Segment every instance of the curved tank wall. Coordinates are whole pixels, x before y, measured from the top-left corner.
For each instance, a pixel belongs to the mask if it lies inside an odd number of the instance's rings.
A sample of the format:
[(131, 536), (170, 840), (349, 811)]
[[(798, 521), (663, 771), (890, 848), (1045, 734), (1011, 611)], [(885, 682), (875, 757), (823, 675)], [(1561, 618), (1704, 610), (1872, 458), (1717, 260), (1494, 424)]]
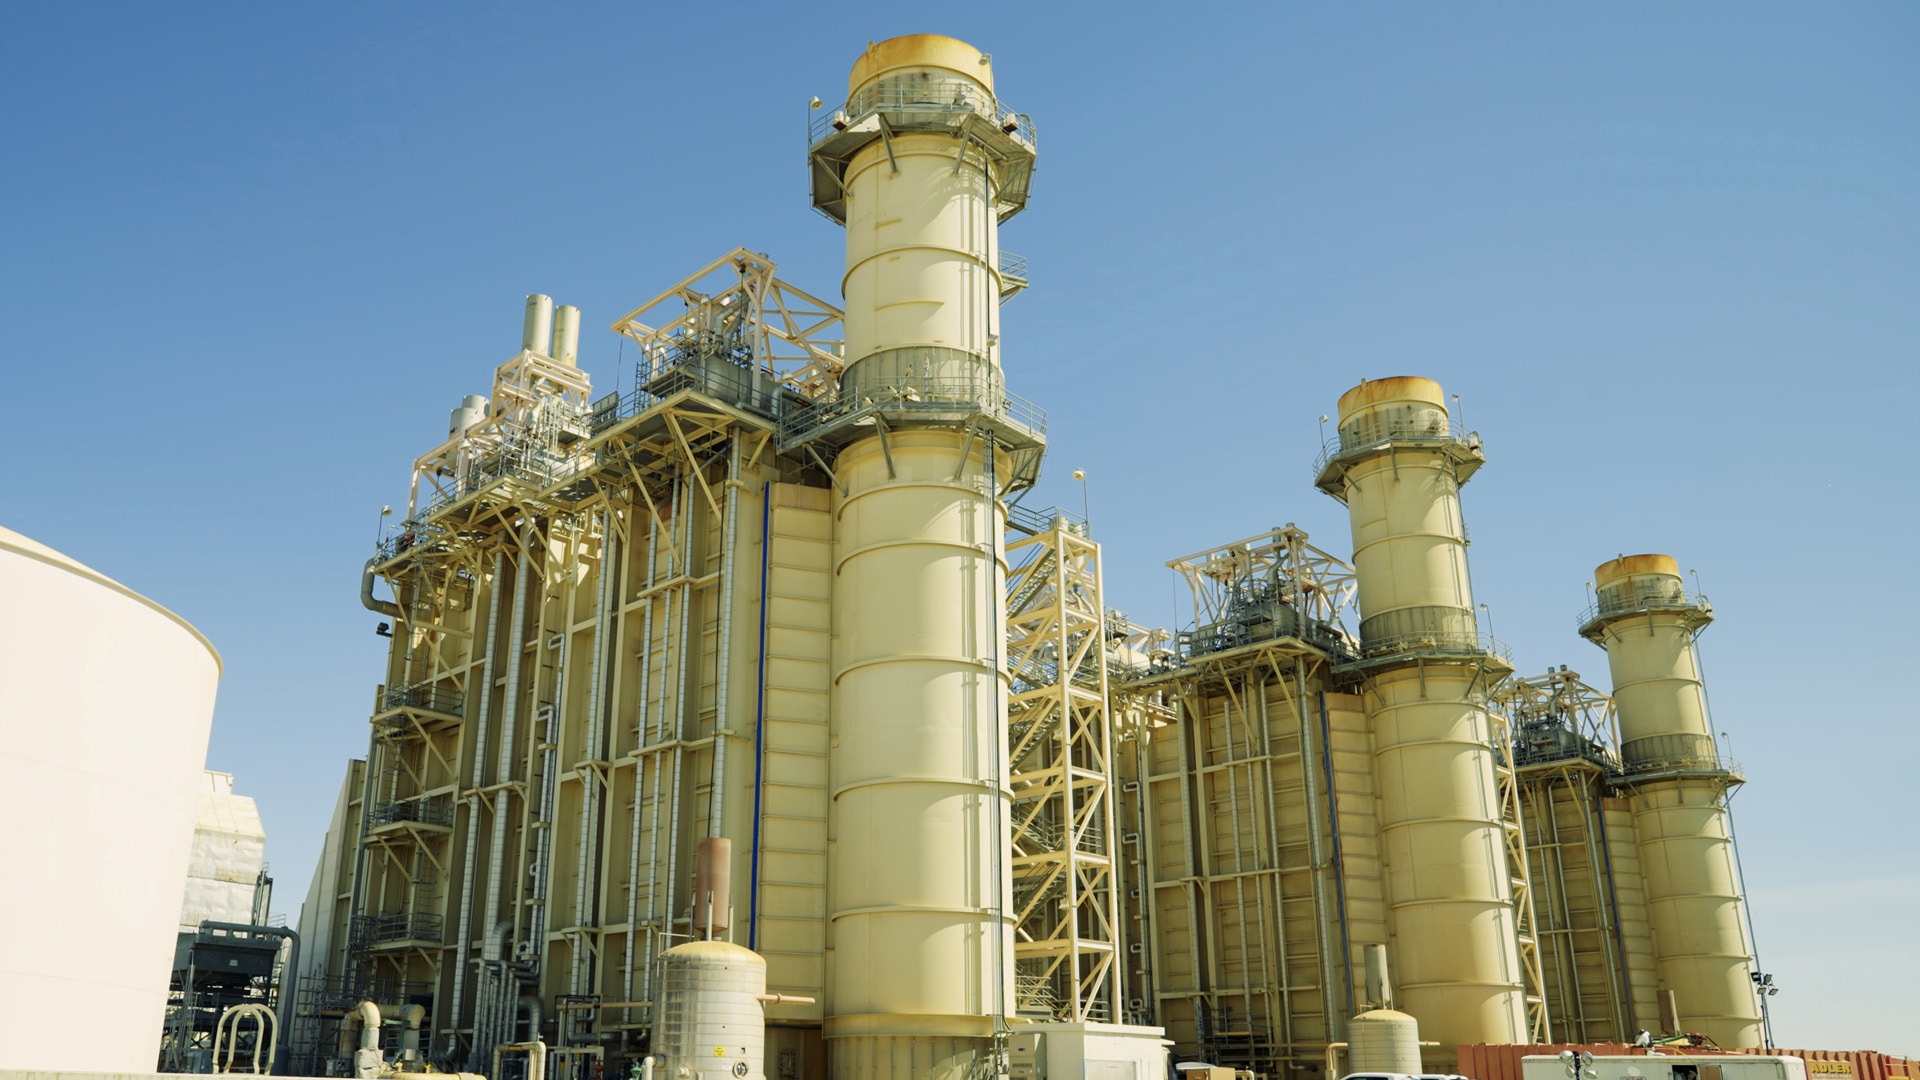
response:
[(0, 1011), (0, 1042), (8, 1069), (151, 1073), (156, 1061), (220, 664), (210, 643), (185, 622), (157, 604), (51, 549), (0, 527), (0, 813), (10, 824), (4, 844), (4, 870), (18, 886), (0, 890)]

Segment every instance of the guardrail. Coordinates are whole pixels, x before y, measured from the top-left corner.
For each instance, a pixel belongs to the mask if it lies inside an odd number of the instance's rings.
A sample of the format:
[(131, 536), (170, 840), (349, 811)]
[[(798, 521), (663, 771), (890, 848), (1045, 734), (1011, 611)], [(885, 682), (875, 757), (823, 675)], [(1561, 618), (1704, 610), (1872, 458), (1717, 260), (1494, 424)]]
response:
[(939, 378), (908, 376), (863, 389), (858, 396), (811, 407), (788, 407), (781, 418), (780, 440), (783, 448), (802, 442), (829, 428), (852, 424), (878, 414), (947, 414), (978, 411), (1041, 438), (1046, 430), (1046, 412), (1030, 401), (992, 385), (990, 380), (974, 378)]
[(423, 683), (408, 687), (389, 689), (382, 698), (384, 709), (411, 708), (424, 709), (459, 716), (463, 713), (464, 695), (438, 684)]
[(1323, 472), (1328, 464), (1338, 457), (1362, 453), (1390, 445), (1426, 445), (1442, 447), (1459, 447), (1473, 453), (1481, 450), (1481, 440), (1477, 431), (1463, 434), (1418, 431), (1391, 431), (1377, 438), (1348, 440), (1343, 436), (1336, 436), (1325, 440), (1312, 468), (1316, 476)]
[(1007, 509), (1007, 527), (1032, 535), (1052, 531), (1057, 520), (1063, 521), (1067, 532), (1084, 537), (1089, 535), (1088, 524), (1083, 517), (1057, 506), (1038, 510), (1015, 504)]
[(501, 480), (518, 479), (541, 489), (550, 488), (578, 474), (585, 469), (584, 459), (574, 454), (550, 451), (543, 446), (528, 443), (508, 446), (489, 454), (469, 469), (465, 477), (450, 490), (436, 491), (418, 517), (423, 520), (431, 518), (447, 507), (469, 497)]
[(839, 109), (819, 111), (809, 121), (809, 144), (814, 145), (840, 131), (857, 125), (876, 112), (884, 114), (893, 129), (920, 127), (956, 127), (970, 116), (982, 117), (1004, 132), (1020, 139), (1031, 147), (1038, 145), (1032, 118), (1010, 109), (984, 88), (964, 79), (933, 79), (912, 75), (879, 78), (848, 99)]
[(1489, 655), (1500, 659), (1511, 665), (1513, 661), (1512, 648), (1483, 629), (1470, 632), (1417, 632), (1361, 642), (1359, 656), (1360, 660), (1375, 660), (1404, 654)]
[(440, 942), (443, 936), (445, 919), (438, 915), (411, 912), (354, 917), (349, 937), (356, 949), (405, 941)]
[(1710, 615), (1713, 607), (1705, 595), (1681, 590), (1662, 590), (1636, 590), (1631, 596), (1600, 598), (1589, 604), (1580, 614), (1577, 625), (1584, 628), (1599, 620), (1617, 616), (1661, 611), (1688, 612)]
[(452, 826), (454, 819), (454, 807), (450, 801), (442, 798), (430, 798), (399, 801), (377, 804), (370, 816), (370, 824), (374, 826), (406, 822), (438, 826)]

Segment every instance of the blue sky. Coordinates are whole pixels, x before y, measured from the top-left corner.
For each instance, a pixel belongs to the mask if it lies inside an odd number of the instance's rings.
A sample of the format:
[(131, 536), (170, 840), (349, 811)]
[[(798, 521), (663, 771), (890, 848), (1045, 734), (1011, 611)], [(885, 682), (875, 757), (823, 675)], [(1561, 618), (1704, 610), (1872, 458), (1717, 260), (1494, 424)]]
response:
[(403, 501), (409, 463), (516, 347), (522, 296), (539, 290), (584, 308), (583, 366), (608, 390), (620, 365), (611, 319), (737, 244), (768, 252), (800, 287), (835, 296), (842, 235), (806, 206), (805, 99), (843, 97), (846, 67), (870, 38), (943, 31), (993, 52), (1002, 97), (1035, 118), (1041, 151), (1031, 208), (1003, 231), (1004, 246), (1029, 257), (1035, 286), (1006, 307), (1002, 341), (1011, 387), (1049, 409), (1052, 455), (1036, 504), (1079, 501), (1068, 471), (1085, 468), (1113, 604), (1148, 623), (1175, 619), (1167, 559), (1292, 520), (1335, 553), (1349, 550), (1343, 509), (1310, 487), (1320, 416), (1359, 377), (1427, 374), (1458, 394), (1492, 461), (1465, 491), (1476, 588), (1526, 673), (1564, 662), (1604, 686), (1604, 655), (1572, 633), (1590, 568), (1620, 552), (1669, 551), (1697, 573), (1721, 620), (1703, 638), (1715, 716), (1753, 781), (1735, 802), (1763, 963), (1786, 990), (1773, 1000), (1781, 1043), (1919, 1052), (1920, 848), (1913, 807), (1916, 502), (1910, 480), (1920, 307), (1920, 8), (1904, 4), (1474, 5), (550, 5), (14, 5), (0, 40), (0, 310), (8, 418), (0, 427), (0, 520), (141, 590), (197, 623), (227, 660), (209, 761), (259, 800), (288, 917), (303, 894), (346, 759), (360, 754), (382, 646), (354, 593), (382, 503)]

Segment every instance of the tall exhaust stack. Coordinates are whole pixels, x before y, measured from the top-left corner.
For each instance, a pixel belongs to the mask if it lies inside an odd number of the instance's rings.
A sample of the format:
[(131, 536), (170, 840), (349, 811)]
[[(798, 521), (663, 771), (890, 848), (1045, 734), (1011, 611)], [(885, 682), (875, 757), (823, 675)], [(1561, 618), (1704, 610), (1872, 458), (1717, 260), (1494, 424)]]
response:
[(1441, 385), (1425, 378), (1397, 377), (1364, 382), (1339, 398), (1338, 445), (1329, 449), (1315, 484), (1348, 506), (1353, 540), (1366, 706), (1374, 727), (1375, 768), (1393, 940), (1390, 947), (1397, 1007), (1415, 1016), (1425, 1037), (1441, 1043), (1436, 1057), (1451, 1061), (1453, 1047), (1469, 1043), (1528, 1043), (1530, 1035), (1486, 702), (1487, 687), (1511, 668), (1481, 641), (1470, 584), (1459, 489), (1485, 460), (1476, 443), (1452, 432)]
[(1596, 600), (1579, 632), (1607, 651), (1633, 817), (1638, 834), (1663, 1002), (1669, 992), (1678, 1000), (1679, 1029), (1707, 1034), (1722, 1047), (1765, 1046), (1741, 896), (1727, 821), (1726, 791), (1741, 779), (1719, 759), (1707, 710), (1694, 638), (1713, 618), (1705, 598), (1687, 593), (1676, 560), (1660, 553), (1617, 557), (1595, 569)]
[(1009, 421), (998, 350), (998, 223), (1023, 205), (1034, 149), (1019, 119), (1000, 109), (988, 56), (968, 44), (940, 35), (911, 35), (871, 45), (853, 64), (845, 108), (815, 112), (809, 152), (814, 206), (846, 226), (845, 360), (838, 407), (807, 440), (833, 473), (836, 560), (832, 599), (836, 635), (831, 712), (831, 857), (825, 1034), (834, 1080), (956, 1079), (993, 1073), (995, 1046), (1014, 1000), (1004, 685), (1002, 667), (1005, 510), (997, 494), (1010, 482), (1015, 450), (1039, 450), (1039, 433)]

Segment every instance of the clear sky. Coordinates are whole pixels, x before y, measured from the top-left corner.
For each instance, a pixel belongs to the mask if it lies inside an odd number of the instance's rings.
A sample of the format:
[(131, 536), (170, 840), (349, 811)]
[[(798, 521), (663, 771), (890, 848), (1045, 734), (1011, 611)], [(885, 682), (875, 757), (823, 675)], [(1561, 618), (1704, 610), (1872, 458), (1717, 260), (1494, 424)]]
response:
[(1002, 235), (1031, 264), (1034, 286), (1005, 309), (1004, 354), (1012, 388), (1049, 409), (1052, 457), (1035, 505), (1079, 502), (1068, 471), (1085, 468), (1113, 604), (1145, 623), (1175, 619), (1167, 559), (1292, 521), (1336, 553), (1350, 550), (1343, 509), (1310, 487), (1320, 417), (1360, 377), (1427, 374), (1457, 393), (1492, 462), (1465, 491), (1476, 588), (1527, 673), (1565, 662), (1605, 686), (1604, 655), (1572, 632), (1592, 566), (1621, 552), (1673, 552), (1713, 599), (1719, 622), (1702, 639), (1716, 719), (1752, 780), (1734, 803), (1763, 965), (1784, 989), (1772, 1002), (1781, 1043), (1920, 1053), (1920, 815), (1916, 815), (1915, 445), (1920, 276), (1920, 7), (1905, 3), (932, 5), (11, 4), (0, 44), (0, 326), (5, 332), (0, 520), (164, 602), (208, 633), (227, 660), (209, 761), (260, 802), (285, 914), (296, 915), (347, 758), (362, 754), (383, 644), (355, 593), (382, 503), (402, 503), (411, 458), (440, 439), (448, 410), (516, 349), (523, 295), (540, 290), (584, 309), (583, 363), (603, 390), (624, 379), (611, 319), (737, 244), (770, 253), (790, 282), (835, 297), (842, 234), (807, 207), (803, 161), (807, 97), (842, 98), (847, 66), (869, 39), (932, 30), (991, 51), (1004, 100), (1035, 118), (1041, 150), (1032, 204)]

